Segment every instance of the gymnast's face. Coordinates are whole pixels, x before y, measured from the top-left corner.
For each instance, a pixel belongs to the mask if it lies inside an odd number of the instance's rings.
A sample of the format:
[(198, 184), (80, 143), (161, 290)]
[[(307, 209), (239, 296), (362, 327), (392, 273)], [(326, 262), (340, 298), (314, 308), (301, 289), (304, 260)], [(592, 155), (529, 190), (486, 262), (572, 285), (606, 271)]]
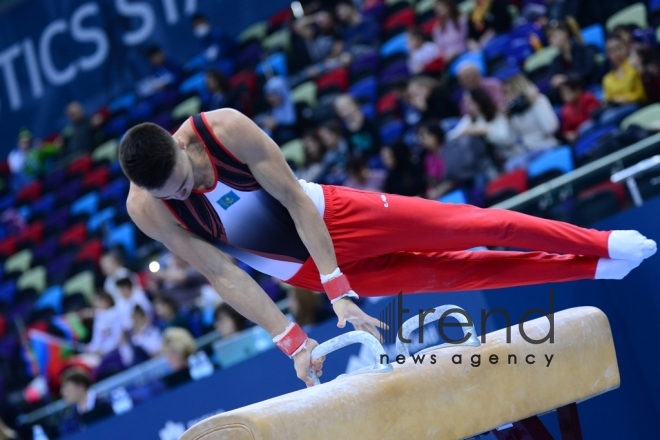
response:
[(155, 197), (161, 199), (167, 199), (184, 200), (188, 198), (194, 189), (194, 173), (192, 161), (185, 146), (179, 145), (176, 154), (176, 163), (171, 174), (162, 187), (158, 189), (148, 191)]

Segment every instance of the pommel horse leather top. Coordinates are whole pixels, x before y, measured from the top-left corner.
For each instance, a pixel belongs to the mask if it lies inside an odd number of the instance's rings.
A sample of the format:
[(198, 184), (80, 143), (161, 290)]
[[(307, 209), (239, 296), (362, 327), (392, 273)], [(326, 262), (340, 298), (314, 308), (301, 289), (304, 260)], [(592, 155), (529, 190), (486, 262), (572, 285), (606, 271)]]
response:
[[(602, 311), (593, 307), (578, 307), (554, 313), (554, 343), (530, 344), (523, 339), (517, 325), (511, 327), (511, 343), (507, 343), (506, 328), (486, 335), (486, 342), (477, 347), (457, 346), (436, 349), (425, 354), (436, 354), (436, 363), (415, 364), (409, 358), (404, 365), (394, 364), (391, 373), (348, 375), (314, 387), (301, 390), (211, 417), (193, 426), (182, 436), (180, 440), (218, 440), (401, 439), (464, 439), (586, 399), (617, 388), (620, 380), (615, 351), (608, 319)], [(524, 323), (524, 333), (533, 340), (540, 340), (548, 334), (550, 323), (546, 316)], [(480, 355), (481, 365), (474, 368), (469, 360), (476, 354)], [(452, 363), (452, 356), (462, 354), (462, 365)], [(511, 353), (517, 356), (517, 365), (507, 363)], [(493, 365), (489, 362), (491, 355), (497, 355), (499, 362)], [(535, 364), (528, 364), (524, 359), (534, 354)], [(546, 356), (555, 355), (548, 367)]]

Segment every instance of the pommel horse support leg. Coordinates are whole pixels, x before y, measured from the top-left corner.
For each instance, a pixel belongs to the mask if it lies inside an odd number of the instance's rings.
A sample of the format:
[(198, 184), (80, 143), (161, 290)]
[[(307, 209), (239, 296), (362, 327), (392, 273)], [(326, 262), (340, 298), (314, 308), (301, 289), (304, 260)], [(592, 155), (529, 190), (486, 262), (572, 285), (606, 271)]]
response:
[[(335, 380), (211, 417), (193, 426), (182, 436), (181, 440), (230, 440), (387, 439), (466, 439), (519, 421), (534, 420), (535, 416), (558, 409), (563, 436), (571, 426), (579, 425), (574, 404), (617, 388), (620, 380), (615, 351), (608, 319), (601, 310), (591, 307), (578, 307), (554, 313), (554, 343), (533, 344), (525, 341), (517, 326), (511, 328), (511, 342), (507, 344), (507, 330), (503, 329), (486, 335), (486, 342), (477, 346), (452, 346), (425, 351), (426, 356), (436, 355), (436, 363), (415, 364), (410, 358), (402, 365), (394, 363), (391, 371), (378, 370), (379, 374), (342, 375)], [(547, 316), (524, 323), (524, 335), (533, 340), (541, 340), (549, 333), (550, 325)], [(481, 366), (472, 366), (471, 357), (480, 354)], [(462, 355), (462, 365), (452, 363), (453, 356)], [(510, 355), (517, 356), (517, 365), (509, 364)], [(494, 354), (498, 359), (497, 365), (488, 362)], [(580, 439), (580, 433), (563, 438)], [(554, 356), (549, 367), (545, 356)], [(528, 364), (526, 359), (535, 359), (535, 364)]]

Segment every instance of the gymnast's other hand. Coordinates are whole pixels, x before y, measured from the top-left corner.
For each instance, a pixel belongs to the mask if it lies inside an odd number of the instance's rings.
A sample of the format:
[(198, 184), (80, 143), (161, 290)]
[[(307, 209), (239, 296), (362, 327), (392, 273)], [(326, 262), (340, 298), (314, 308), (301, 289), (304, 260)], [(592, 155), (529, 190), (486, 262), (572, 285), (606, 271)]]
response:
[(388, 329), (387, 325), (379, 320), (368, 315), (364, 312), (351, 300), (347, 298), (343, 298), (333, 302), (333, 308), (338, 318), (337, 326), (340, 328), (344, 328), (348, 320), (356, 329), (367, 332), (377, 338), (382, 344), (383, 338), (377, 328)]
[(306, 347), (301, 350), (300, 352), (293, 356), (296, 373), (298, 378), (304, 381), (307, 387), (310, 387), (314, 385), (313, 379), (309, 375), (310, 369), (315, 371), (317, 377), (321, 377), (322, 373), (323, 362), (325, 361), (325, 356), (311, 361), (311, 353), (314, 348), (318, 346), (318, 342), (310, 338), (306, 341)]

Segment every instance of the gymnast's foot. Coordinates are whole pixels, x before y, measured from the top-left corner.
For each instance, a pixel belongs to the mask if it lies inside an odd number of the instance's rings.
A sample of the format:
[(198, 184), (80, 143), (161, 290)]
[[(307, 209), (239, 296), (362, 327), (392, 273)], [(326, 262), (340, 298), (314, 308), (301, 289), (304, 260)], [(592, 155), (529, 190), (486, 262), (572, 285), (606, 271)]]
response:
[(606, 279), (621, 280), (626, 276), (634, 269), (640, 265), (643, 260), (617, 260), (604, 258), (600, 258), (598, 261), (594, 279)]
[(608, 250), (610, 258), (616, 260), (642, 260), (648, 258), (656, 253), (657, 249), (656, 242), (647, 238), (638, 232), (633, 230), (615, 230), (610, 233), (608, 241)]

